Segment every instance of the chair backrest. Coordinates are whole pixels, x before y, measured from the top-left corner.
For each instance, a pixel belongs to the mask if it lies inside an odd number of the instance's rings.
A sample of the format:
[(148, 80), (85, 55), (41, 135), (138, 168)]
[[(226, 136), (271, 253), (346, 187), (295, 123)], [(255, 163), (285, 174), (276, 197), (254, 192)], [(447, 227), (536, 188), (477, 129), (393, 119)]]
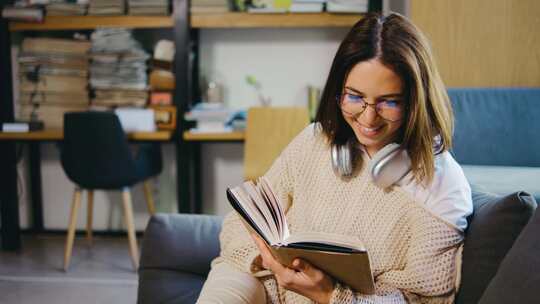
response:
[(309, 124), (309, 116), (307, 108), (295, 107), (255, 107), (248, 110), (246, 126), (246, 133), (244, 151), (244, 176), (246, 180), (251, 180), (261, 176), (268, 170), (273, 162), (289, 142), (303, 129)]
[(91, 189), (113, 189), (131, 185), (137, 177), (133, 156), (128, 144), (127, 139), (117, 116), (111, 112), (101, 112), (89, 111), (87, 112), (74, 112), (66, 113), (64, 117), (64, 139), (61, 149), (61, 163), (68, 177), (81, 187)]

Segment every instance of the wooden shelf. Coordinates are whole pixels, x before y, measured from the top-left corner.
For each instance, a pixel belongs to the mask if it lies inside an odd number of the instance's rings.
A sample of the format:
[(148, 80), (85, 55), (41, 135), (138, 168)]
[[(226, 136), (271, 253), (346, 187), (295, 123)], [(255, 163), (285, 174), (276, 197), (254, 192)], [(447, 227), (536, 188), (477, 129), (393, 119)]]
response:
[[(27, 132), (0, 132), (0, 140), (4, 140), (41, 141), (58, 141), (63, 139), (63, 130), (54, 130), (47, 130)], [(157, 131), (155, 132), (136, 132), (128, 133), (128, 139), (136, 141), (167, 141), (171, 139), (172, 135), (172, 131)]]
[(194, 28), (295, 28), (318, 27), (350, 27), (360, 20), (362, 15), (354, 14), (307, 13), (281, 13), (271, 14), (250, 13), (231, 12), (227, 13), (221, 13), (191, 14), (191, 26)]
[[(228, 12), (230, 13), (198, 14), (191, 15), (191, 26), (194, 28), (296, 28), (319, 27), (350, 27), (360, 19), (362, 15), (354, 14), (306, 13), (256, 14), (252, 13)], [(54, 16), (46, 17), (44, 23), (12, 22), (9, 23), (9, 30), (13, 32), (16, 31), (27, 31), (72, 30), (95, 29), (101, 27), (151, 28), (172, 28), (174, 24), (172, 17), (168, 16), (124, 16)]]
[(189, 141), (243, 141), (245, 137), (244, 131), (239, 131), (223, 133), (194, 133), (187, 131), (183, 135), (184, 140)]
[(58, 30), (71, 30), (94, 29), (102, 27), (115, 27), (138, 28), (173, 28), (173, 19), (169, 16), (49, 16), (51, 17), (46, 17), (44, 23), (12, 22), (9, 23), (9, 31), (18, 31), (33, 30), (37, 31)]

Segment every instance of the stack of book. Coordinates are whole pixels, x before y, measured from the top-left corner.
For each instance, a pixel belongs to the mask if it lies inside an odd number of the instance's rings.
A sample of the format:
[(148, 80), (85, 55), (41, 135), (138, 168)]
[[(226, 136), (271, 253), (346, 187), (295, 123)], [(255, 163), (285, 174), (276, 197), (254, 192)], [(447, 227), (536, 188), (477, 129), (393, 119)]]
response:
[(22, 45), (22, 51), (18, 59), (19, 63), (19, 88), (20, 92), (18, 101), (20, 105), (20, 112), (17, 119), (24, 120), (39, 120), (44, 122), (47, 128), (63, 128), (63, 114), (68, 111), (80, 111), (88, 108), (88, 52), (90, 48), (90, 42), (67, 39), (49, 38), (24, 38)]
[(142, 48), (138, 41), (133, 38), (130, 30), (121, 29), (100, 29), (95, 31), (91, 36), (92, 44), (91, 48), (90, 85), (94, 92), (94, 97), (92, 100), (92, 105), (99, 106), (114, 107), (119, 106), (133, 106), (140, 107), (145, 106), (148, 98), (147, 61), (149, 56)]
[(129, 15), (169, 15), (169, 0), (128, 0), (128, 11)]
[(125, 11), (125, 4), (124, 0), (90, 0), (88, 10), (88, 15), (124, 15)]
[(185, 120), (195, 122), (195, 127), (189, 130), (192, 132), (197, 133), (220, 133), (233, 131), (233, 127), (227, 124), (237, 111), (227, 108), (221, 104), (205, 103), (199, 103), (184, 115)]
[(64, 16), (81, 15), (85, 15), (88, 7), (88, 3), (82, 1), (75, 2), (69, 1), (53, 1), (46, 5), (46, 10), (47, 16)]
[(337, 13), (363, 13), (368, 12), (369, 6), (369, 0), (327, 0), (326, 9), (328, 12)]
[(222, 13), (230, 11), (229, 4), (229, 0), (191, 0), (190, 13)]

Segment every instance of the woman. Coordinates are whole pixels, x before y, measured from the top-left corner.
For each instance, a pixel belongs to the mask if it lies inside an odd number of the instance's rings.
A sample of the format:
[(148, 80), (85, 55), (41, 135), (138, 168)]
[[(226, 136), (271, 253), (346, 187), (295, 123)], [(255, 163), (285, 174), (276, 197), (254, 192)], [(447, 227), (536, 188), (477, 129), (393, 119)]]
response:
[[(225, 220), (221, 237), (221, 255), (213, 263), (212, 268), (198, 303), (394, 303), (423, 302), (452, 303), (456, 292), (466, 218), (473, 210), (470, 189), (461, 169), (449, 153), (453, 124), (452, 110), (443, 84), (437, 71), (426, 39), (414, 25), (397, 13), (385, 17), (378, 14), (368, 14), (352, 28), (338, 49), (324, 90), (315, 123), (309, 126), (291, 142), (265, 175), (282, 199), (291, 231), (321, 231), (354, 236), (362, 240), (369, 253), (376, 285), (376, 295), (357, 293), (305, 261), (296, 258), (291, 268), (278, 264), (261, 240), (248, 234), (236, 214), (231, 214)], [(383, 188), (376, 186), (378, 177), (368, 170), (392, 142), (408, 153), (410, 172)], [(353, 155), (349, 173), (332, 160), (332, 150), (344, 149)]]

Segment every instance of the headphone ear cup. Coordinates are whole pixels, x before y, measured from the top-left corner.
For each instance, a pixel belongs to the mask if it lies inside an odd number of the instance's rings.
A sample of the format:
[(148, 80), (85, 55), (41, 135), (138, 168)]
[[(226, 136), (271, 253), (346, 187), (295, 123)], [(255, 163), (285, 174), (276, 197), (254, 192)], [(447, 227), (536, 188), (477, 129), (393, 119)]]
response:
[(396, 183), (404, 177), (410, 170), (411, 166), (411, 162), (407, 152), (405, 149), (401, 149), (400, 144), (392, 143), (384, 147), (375, 154), (370, 161), (368, 168), (372, 181), (379, 187), (384, 189)]
[(353, 170), (352, 157), (353, 159), (350, 143), (343, 145), (332, 145), (331, 152), (332, 166), (335, 173), (340, 176), (346, 177), (352, 175)]

